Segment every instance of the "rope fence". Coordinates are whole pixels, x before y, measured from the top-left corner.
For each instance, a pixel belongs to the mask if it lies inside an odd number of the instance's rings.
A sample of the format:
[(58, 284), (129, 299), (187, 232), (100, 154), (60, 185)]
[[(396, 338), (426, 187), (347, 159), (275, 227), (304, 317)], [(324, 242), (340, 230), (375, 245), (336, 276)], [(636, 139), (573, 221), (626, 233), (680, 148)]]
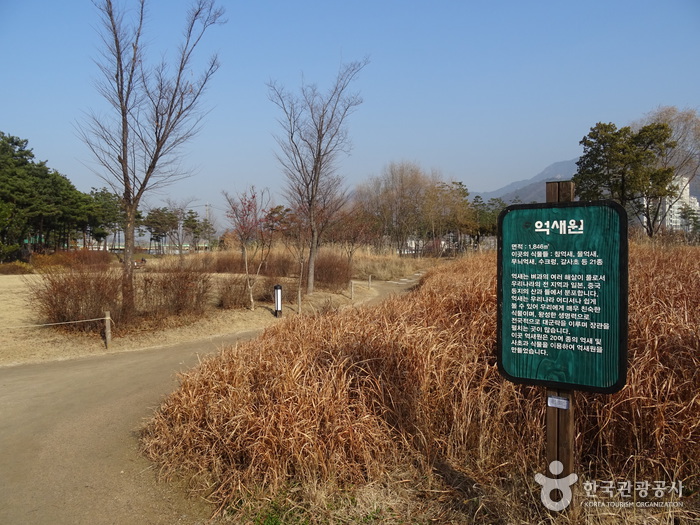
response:
[(43, 327), (63, 325), (99, 321), (105, 321), (105, 344), (108, 349), (111, 342), (111, 328), (112, 320), (109, 311), (106, 311), (104, 317), (81, 320), (61, 322), (40, 324), (34, 324), (10, 326), (3, 326), (2, 328), (6, 330), (11, 329), (38, 328)]
[(102, 318), (98, 318), (82, 320), (52, 323), (38, 324), (22, 325), (10, 326), (8, 327), (4, 326), (3, 329), (11, 329), (26, 328), (41, 327), (71, 324), (104, 320), (108, 320), (107, 316)]

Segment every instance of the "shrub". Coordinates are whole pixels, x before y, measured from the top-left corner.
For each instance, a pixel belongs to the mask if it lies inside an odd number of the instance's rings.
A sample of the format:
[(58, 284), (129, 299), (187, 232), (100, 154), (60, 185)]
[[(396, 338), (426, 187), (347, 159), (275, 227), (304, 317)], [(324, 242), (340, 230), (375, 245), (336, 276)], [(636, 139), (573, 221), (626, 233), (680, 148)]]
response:
[(292, 256), (286, 253), (278, 252), (272, 252), (262, 268), (262, 274), (270, 277), (285, 278), (298, 273), (299, 265)]
[(247, 290), (245, 277), (240, 275), (223, 276), (218, 281), (218, 299), (217, 303), (218, 307), (226, 309), (248, 308), (250, 304), (249, 296)]
[[(105, 311), (109, 311), (118, 326), (121, 321), (120, 308), (121, 272), (117, 269), (83, 267), (67, 269), (53, 266), (44, 268), (41, 278), (27, 282), (30, 292), (30, 302), (46, 323), (62, 323), (103, 318)], [(95, 321), (66, 324), (62, 327), (67, 331), (100, 332), (104, 326), (104, 321)]]
[(353, 259), (353, 277), (357, 279), (367, 279), (371, 275), (374, 279), (387, 281), (397, 279), (434, 266), (440, 262), (432, 258), (400, 257), (396, 255), (381, 256), (373, 255), (356, 255)]
[(282, 300), (283, 304), (296, 304), (298, 299), (299, 282), (297, 278), (291, 279), (289, 278), (283, 279), (275, 277), (265, 277), (260, 283), (256, 300), (262, 303), (266, 303), (272, 305), (274, 301), (274, 288), (277, 284), (282, 286)]
[(216, 255), (211, 252), (203, 252), (197, 253), (189, 257), (194, 261), (196, 261), (196, 266), (200, 271), (212, 273), (215, 272), (216, 266)]
[[(250, 308), (250, 300), (247, 288), (246, 279), (244, 275), (232, 275), (219, 278), (218, 283), (217, 306), (225, 309)], [(289, 279), (282, 281), (275, 277), (264, 277), (262, 276), (258, 278), (257, 283), (254, 288), (254, 299), (256, 306), (260, 303), (265, 303), (269, 305), (273, 302), (273, 291), (276, 284), (284, 283), (284, 292), (283, 301), (290, 302), (296, 299), (296, 286), (293, 282), (288, 284)]]
[(36, 254), (36, 253), (31, 255), (30, 260), (30, 264), (38, 271), (51, 267), (62, 266), (63, 261), (60, 256), (58, 257), (54, 255)]
[(205, 311), (211, 300), (212, 284), (210, 275), (192, 268), (186, 264), (182, 265), (172, 260), (169, 266), (162, 266), (158, 272), (149, 272), (136, 275), (137, 301), (137, 308), (143, 316), (158, 319), (180, 315), (200, 315)]
[(33, 273), (33, 269), (31, 265), (20, 261), (15, 261), (13, 262), (0, 264), (0, 275), (24, 275)]
[[(210, 304), (212, 287), (210, 275), (185, 266), (172, 263), (159, 272), (153, 271), (136, 274), (134, 279), (136, 306), (136, 312), (122, 312), (121, 299), (122, 271), (119, 267), (111, 268), (99, 265), (70, 267), (54, 266), (45, 266), (38, 279), (28, 283), (31, 303), (47, 323), (63, 323), (103, 317), (107, 309), (115, 323), (114, 334), (124, 333), (145, 320), (153, 321), (176, 316), (201, 316)], [(101, 321), (64, 325), (64, 329), (71, 331), (100, 332), (105, 324)]]
[(105, 267), (116, 261), (115, 256), (109, 252), (100, 250), (72, 250), (70, 251), (59, 251), (50, 255), (38, 254), (31, 254), (30, 262), (33, 267), (38, 270), (51, 267), (59, 266), (69, 268), (79, 268), (87, 266), (101, 266)]
[(213, 266), (215, 273), (245, 273), (245, 265), (240, 252), (228, 251), (216, 253), (215, 261)]
[(74, 250), (76, 251), (60, 252), (68, 263), (68, 266), (72, 267), (89, 266), (107, 266), (116, 261), (116, 259), (114, 255), (107, 251), (99, 250)]
[(335, 292), (347, 288), (352, 276), (351, 268), (347, 258), (339, 254), (328, 252), (320, 252), (316, 259), (314, 271), (315, 283), (324, 288)]

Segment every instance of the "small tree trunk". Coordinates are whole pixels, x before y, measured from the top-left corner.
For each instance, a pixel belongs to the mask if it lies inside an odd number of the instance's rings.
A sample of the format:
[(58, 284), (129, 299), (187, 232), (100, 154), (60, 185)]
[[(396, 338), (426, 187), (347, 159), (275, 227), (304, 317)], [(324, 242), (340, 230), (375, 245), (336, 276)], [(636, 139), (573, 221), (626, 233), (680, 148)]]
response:
[(251, 278), (249, 270), (248, 251), (244, 244), (242, 247), (242, 253), (243, 255), (247, 289), (249, 294), (250, 310), (254, 311), (255, 306), (254, 302), (253, 289), (253, 283), (251, 282)]
[(298, 283), (297, 296), (298, 309), (298, 313), (301, 314), (302, 300), (302, 295), (303, 273), (303, 258), (300, 258), (300, 266)]
[(315, 268), (315, 263), (318, 250), (318, 242), (319, 236), (317, 227), (312, 227), (311, 234), (309, 261), (307, 271), (307, 294), (312, 294), (314, 290)]
[(135, 301), (133, 281), (133, 257), (135, 249), (135, 227), (136, 205), (128, 205), (126, 211), (126, 221), (124, 231), (124, 248), (122, 290), (122, 317), (127, 320), (132, 316), (135, 310)]

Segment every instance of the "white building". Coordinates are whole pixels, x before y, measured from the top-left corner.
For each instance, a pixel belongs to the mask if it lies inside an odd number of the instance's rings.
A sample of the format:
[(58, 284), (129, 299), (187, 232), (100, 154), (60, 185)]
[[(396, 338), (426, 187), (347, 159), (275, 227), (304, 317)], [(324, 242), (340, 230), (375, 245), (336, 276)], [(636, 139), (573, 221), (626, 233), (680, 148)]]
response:
[(680, 196), (676, 199), (670, 199), (666, 198), (662, 204), (662, 216), (665, 212), (664, 220), (662, 222), (662, 227), (671, 230), (687, 230), (688, 226), (687, 222), (683, 217), (683, 209), (689, 209), (700, 215), (700, 205), (697, 198), (690, 195), (689, 179), (681, 177), (678, 183), (681, 190)]

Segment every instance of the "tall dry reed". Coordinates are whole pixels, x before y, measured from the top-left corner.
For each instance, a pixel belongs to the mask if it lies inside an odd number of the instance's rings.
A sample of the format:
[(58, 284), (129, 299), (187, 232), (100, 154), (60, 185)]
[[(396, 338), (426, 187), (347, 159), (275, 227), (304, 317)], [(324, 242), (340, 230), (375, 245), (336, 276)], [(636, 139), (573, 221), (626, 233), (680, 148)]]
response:
[[(262, 489), (275, 492), (291, 485), (340, 487), (351, 491), (367, 484), (387, 483), (401, 473), (408, 473), (415, 508), (429, 506), (432, 519), (444, 519), (448, 511), (474, 522), (534, 522), (550, 520), (539, 500), (539, 486), (532, 480), (536, 472), (546, 472), (544, 453), (545, 396), (542, 388), (511, 385), (498, 374), (494, 354), (496, 323), (496, 261), (494, 255), (480, 255), (435, 270), (423, 279), (421, 288), (404, 298), (392, 298), (376, 308), (362, 308), (319, 316), (293, 318), (268, 330), (257, 340), (229, 349), (182, 376), (180, 388), (168, 397), (144, 430), (143, 449), (168, 475), (179, 471), (193, 476), (199, 488), (224, 507)], [(630, 369), (627, 388), (612, 396), (577, 394), (577, 438), (580, 476), (595, 479), (682, 479), (687, 487), (697, 487), (700, 461), (698, 329), (700, 308), (700, 260), (696, 248), (669, 250), (632, 249), (630, 275)], [(690, 499), (681, 517), (698, 516)], [(560, 520), (577, 523), (570, 515)]]

